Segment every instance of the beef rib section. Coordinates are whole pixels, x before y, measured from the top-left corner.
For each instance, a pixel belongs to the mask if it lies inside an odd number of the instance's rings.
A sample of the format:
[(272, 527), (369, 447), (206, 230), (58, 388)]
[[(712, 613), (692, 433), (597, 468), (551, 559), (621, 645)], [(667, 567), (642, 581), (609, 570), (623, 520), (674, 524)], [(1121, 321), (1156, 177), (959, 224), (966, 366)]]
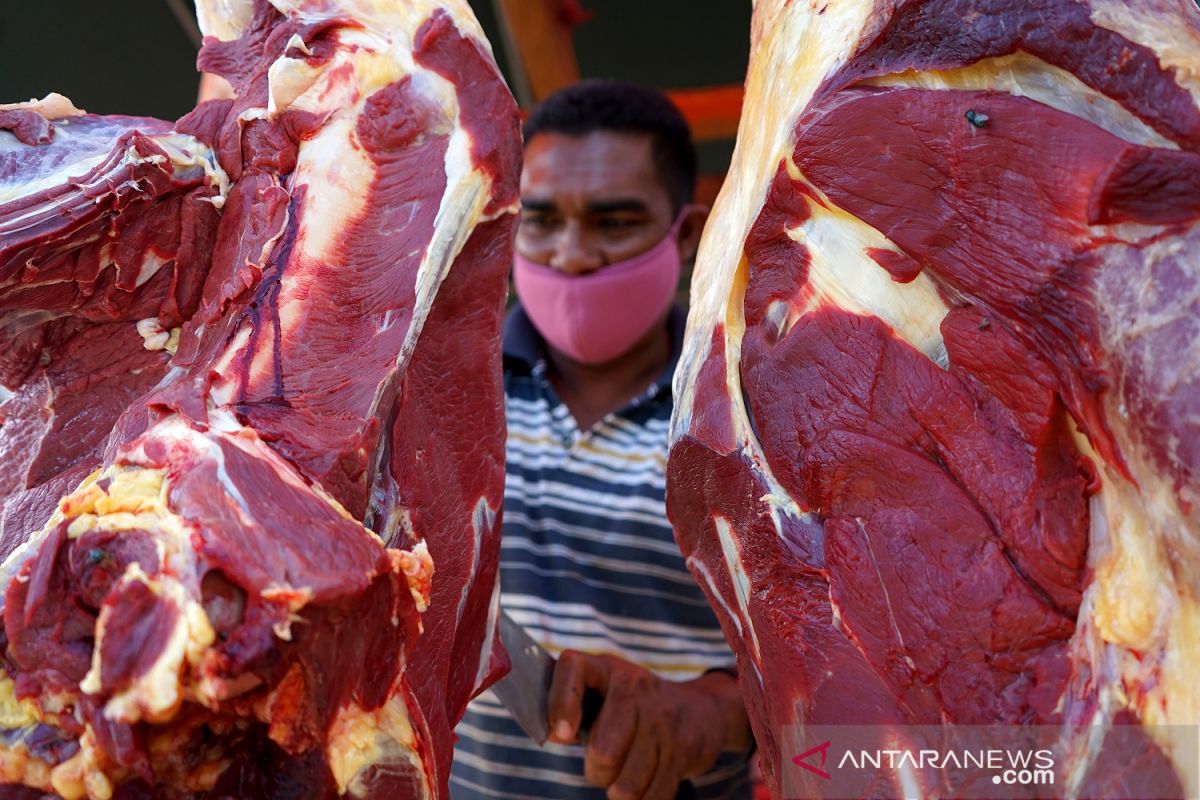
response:
[(470, 698), (498, 676), (506, 661), (495, 637), (504, 431), (499, 349), (520, 159), (517, 111), (465, 1), (200, 0), (198, 14), (206, 39), (198, 64), (232, 82), (237, 97), (203, 104), (177, 122), (83, 114), (61, 97), (0, 108), (0, 401), (3, 635), (0, 639), (0, 791), (53, 793), (63, 797), (445, 797), (454, 726)]
[[(1183, 0), (1040, 0), (1024, 3), (948, 0), (790, 2), (758, 0), (745, 106), (733, 163), (698, 256), (669, 462), (668, 507), (681, 547), (738, 651), (742, 688), (775, 792), (791, 753), (781, 736), (808, 726), (1048, 725), (1060, 730), (1057, 792), (1108, 797), (1127, 776), (1102, 755), (1109, 730), (1137, 726), (1147, 757), (1137, 781), (1159, 780), (1171, 797), (1197, 785), (1195, 753), (1179, 751), (1167, 727), (1200, 724), (1200, 696), (1191, 666), (1200, 654), (1200, 79), (1200, 11)], [(922, 776), (906, 788), (898, 771), (864, 792), (955, 794), (946, 774)]]

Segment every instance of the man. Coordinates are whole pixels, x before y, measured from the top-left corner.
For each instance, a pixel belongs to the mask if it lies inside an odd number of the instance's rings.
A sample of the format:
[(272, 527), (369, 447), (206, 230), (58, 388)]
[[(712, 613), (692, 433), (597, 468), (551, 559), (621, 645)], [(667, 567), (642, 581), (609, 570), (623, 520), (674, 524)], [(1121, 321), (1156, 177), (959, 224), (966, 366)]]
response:
[[(672, 305), (682, 262), (695, 254), (706, 211), (690, 203), (697, 167), (689, 132), (681, 114), (658, 92), (616, 82), (596, 80), (571, 87), (547, 99), (528, 119), (514, 273), (518, 300), (505, 328), (505, 385), (509, 436), (501, 567), (502, 606), (559, 660), (550, 695), (551, 742), (538, 749), (489, 692), (474, 702), (461, 726), (451, 786), (455, 798), (674, 798), (682, 779), (691, 779), (699, 798), (747, 797), (746, 757), (752, 738), (730, 665), (733, 661), (715, 617), (684, 564), (665, 516), (664, 491), (672, 374), (683, 338), (683, 313)], [(583, 746), (579, 728), (584, 688), (596, 689), (605, 699)]]

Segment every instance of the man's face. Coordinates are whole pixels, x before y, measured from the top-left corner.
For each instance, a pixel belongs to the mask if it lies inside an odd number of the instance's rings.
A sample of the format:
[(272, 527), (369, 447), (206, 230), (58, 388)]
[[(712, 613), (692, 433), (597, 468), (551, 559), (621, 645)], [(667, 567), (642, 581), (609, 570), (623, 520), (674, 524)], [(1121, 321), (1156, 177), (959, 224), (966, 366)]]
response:
[(658, 244), (670, 230), (673, 218), (670, 200), (653, 161), (650, 135), (600, 131), (578, 136), (549, 132), (536, 134), (525, 146), (523, 172), (521, 178), (521, 215), (515, 246), (520, 254), (531, 261), (577, 276), (643, 253)]

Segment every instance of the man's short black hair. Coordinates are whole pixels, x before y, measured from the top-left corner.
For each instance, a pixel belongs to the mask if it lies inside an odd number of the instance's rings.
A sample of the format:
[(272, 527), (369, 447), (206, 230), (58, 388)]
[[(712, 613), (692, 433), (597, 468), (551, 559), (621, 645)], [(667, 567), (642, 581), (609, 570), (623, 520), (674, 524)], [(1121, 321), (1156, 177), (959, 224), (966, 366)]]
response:
[(523, 126), (526, 143), (539, 133), (550, 132), (581, 136), (597, 131), (606, 131), (649, 134), (652, 138), (652, 150), (660, 181), (666, 189), (675, 213), (692, 200), (696, 182), (697, 166), (696, 154), (688, 125), (682, 114), (666, 96), (653, 89), (616, 80), (588, 80), (574, 84), (551, 95), (533, 110)]

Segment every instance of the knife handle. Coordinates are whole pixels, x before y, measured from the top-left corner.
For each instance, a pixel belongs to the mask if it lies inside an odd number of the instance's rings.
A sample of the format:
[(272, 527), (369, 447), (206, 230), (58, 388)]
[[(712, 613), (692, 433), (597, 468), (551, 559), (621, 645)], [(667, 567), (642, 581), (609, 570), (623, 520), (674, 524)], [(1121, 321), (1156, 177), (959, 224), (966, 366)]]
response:
[(582, 742), (586, 742), (586, 736), (595, 722), (603, 704), (604, 696), (596, 689), (586, 686), (581, 702), (581, 720), (579, 730), (579, 737)]
[[(581, 721), (579, 731), (579, 738), (581, 742), (586, 743), (586, 738), (600, 711), (604, 697), (600, 692), (587, 686), (581, 701)], [(679, 786), (674, 800), (693, 800), (697, 797), (695, 788), (690, 780), (683, 780)]]

